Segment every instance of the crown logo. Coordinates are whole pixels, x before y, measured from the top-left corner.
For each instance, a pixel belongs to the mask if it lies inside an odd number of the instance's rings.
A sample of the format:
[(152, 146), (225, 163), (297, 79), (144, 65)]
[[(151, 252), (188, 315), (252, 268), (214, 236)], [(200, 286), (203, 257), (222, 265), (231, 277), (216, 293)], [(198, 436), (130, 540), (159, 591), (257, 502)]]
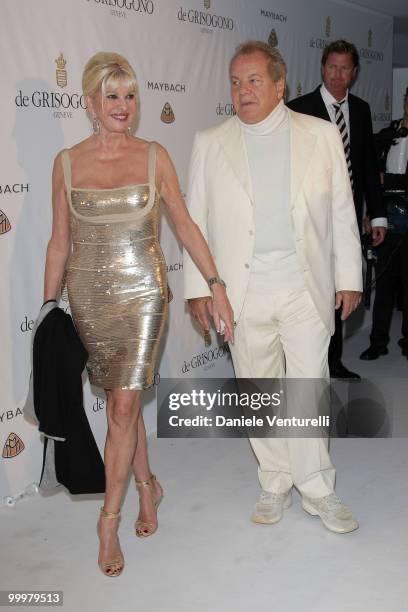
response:
[(11, 225), (7, 217), (4, 212), (0, 209), (0, 235), (6, 233), (11, 230)]
[(299, 82), (297, 86), (297, 97), (298, 97), (302, 95), (302, 86), (300, 82)]
[(388, 111), (390, 110), (390, 97), (388, 92), (386, 92), (385, 101), (385, 110)]
[(373, 33), (371, 27), (368, 31), (368, 47), (371, 48), (373, 43)]
[(207, 347), (211, 346), (212, 343), (211, 334), (209, 330), (204, 330), (203, 336), (204, 338), (204, 343), (205, 347)]
[(326, 26), (325, 33), (326, 37), (330, 37), (331, 33), (331, 18), (329, 17), (327, 17), (326, 22)]
[(25, 448), (24, 444), (20, 437), (16, 434), (12, 432), (8, 437), (3, 448), (2, 457), (5, 458), (13, 458), (22, 452)]
[(65, 69), (65, 67), (67, 63), (61, 52), (59, 56), (55, 61), (56, 65), (57, 63), (56, 76), (56, 81), (58, 86), (62, 88), (66, 87), (67, 85), (67, 72)]
[(209, 0), (204, 0), (204, 8), (207, 10), (209, 10), (211, 5), (211, 1)]
[(168, 102), (166, 102), (163, 107), (161, 114), (161, 121), (164, 123), (169, 124), (174, 122), (175, 120), (175, 116), (173, 110), (171, 106)]
[(278, 38), (275, 29), (272, 29), (268, 38), (268, 45), (271, 47), (277, 47), (278, 45)]

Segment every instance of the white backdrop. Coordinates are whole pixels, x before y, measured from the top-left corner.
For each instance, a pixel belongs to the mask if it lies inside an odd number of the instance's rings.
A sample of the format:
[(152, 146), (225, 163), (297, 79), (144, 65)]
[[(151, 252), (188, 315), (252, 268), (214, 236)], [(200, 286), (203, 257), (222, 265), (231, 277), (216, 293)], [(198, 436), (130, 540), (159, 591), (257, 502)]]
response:
[[(289, 98), (307, 92), (319, 84), (321, 50), (330, 40), (345, 38), (355, 43), (361, 55), (361, 73), (353, 91), (371, 103), (375, 131), (391, 119), (392, 71), (392, 19), (328, 0), (171, 0), (2, 0), (1, 13), (0, 59), (1, 63), (0, 125), (0, 252), (1, 270), (0, 343), (1, 400), (0, 409), (0, 497), (18, 493), (27, 483), (38, 480), (41, 458), (41, 444), (37, 430), (23, 418), (21, 409), (27, 392), (31, 330), (42, 301), (43, 267), (51, 220), (50, 182), (53, 159), (58, 151), (86, 137), (91, 132), (82, 105), (80, 81), (83, 67), (89, 56), (100, 50), (119, 52), (128, 58), (138, 74), (141, 103), (140, 137), (161, 142), (170, 152), (184, 187), (194, 132), (231, 115), (227, 69), (229, 59), (236, 45), (249, 38), (257, 38), (278, 46), (287, 61)], [(166, 342), (158, 369), (160, 376), (228, 376), (232, 371), (227, 349), (219, 345), (213, 332), (213, 346), (206, 348), (201, 335), (193, 328), (182, 299), (182, 269), (180, 249), (165, 219), (162, 225), (162, 244), (168, 265), (169, 282), (174, 293)], [(85, 393), (86, 410), (98, 442), (102, 446), (106, 429), (103, 397), (96, 397), (87, 383)], [(148, 429), (152, 432), (155, 422), (154, 391), (145, 395), (145, 413)]]

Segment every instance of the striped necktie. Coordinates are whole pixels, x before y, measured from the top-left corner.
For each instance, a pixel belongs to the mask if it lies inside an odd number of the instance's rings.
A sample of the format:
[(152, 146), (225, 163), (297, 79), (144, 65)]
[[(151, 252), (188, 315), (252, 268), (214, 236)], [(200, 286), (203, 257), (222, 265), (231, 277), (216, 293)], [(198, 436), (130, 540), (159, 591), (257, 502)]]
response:
[(351, 186), (353, 189), (353, 180), (351, 163), (350, 150), (350, 143), (349, 136), (345, 119), (341, 106), (346, 101), (344, 100), (338, 103), (334, 103), (333, 106), (335, 109), (335, 121), (340, 133), (342, 139), (343, 145)]

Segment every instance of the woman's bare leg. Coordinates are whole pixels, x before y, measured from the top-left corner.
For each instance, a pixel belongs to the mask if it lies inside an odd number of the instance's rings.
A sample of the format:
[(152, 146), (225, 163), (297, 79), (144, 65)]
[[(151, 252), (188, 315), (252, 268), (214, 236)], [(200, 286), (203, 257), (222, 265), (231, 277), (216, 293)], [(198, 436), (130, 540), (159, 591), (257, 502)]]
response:
[[(148, 458), (146, 432), (142, 413), (140, 412), (138, 423), (138, 441), (132, 464), (133, 473), (137, 482), (148, 481), (152, 473), (149, 464)], [(163, 492), (161, 485), (156, 480), (152, 480), (150, 486), (144, 487), (139, 487), (140, 505), (140, 510), (138, 519), (144, 522), (150, 523), (152, 525), (157, 525), (157, 510), (155, 505), (162, 496)]]
[[(138, 424), (140, 412), (140, 391), (113, 389), (107, 391), (107, 415), (108, 429), (104, 452), (105, 465), (106, 487), (104, 506), (106, 512), (119, 512), (122, 502), (124, 492), (138, 440)], [(99, 564), (120, 558), (122, 554), (117, 534), (118, 520), (101, 516), (98, 525), (100, 539)], [(123, 564), (117, 563), (112, 568), (111, 573), (116, 573)]]

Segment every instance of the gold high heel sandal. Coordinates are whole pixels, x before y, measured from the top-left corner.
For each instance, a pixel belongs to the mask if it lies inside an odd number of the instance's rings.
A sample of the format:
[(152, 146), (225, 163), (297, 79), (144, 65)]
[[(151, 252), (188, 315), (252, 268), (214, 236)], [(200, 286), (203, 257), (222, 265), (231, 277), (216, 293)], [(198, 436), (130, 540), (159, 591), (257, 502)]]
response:
[[(135, 523), (135, 532), (138, 537), (147, 537), (153, 535), (157, 531), (158, 525), (140, 520), (139, 518)], [(135, 481), (136, 485), (139, 491), (143, 487), (152, 486), (152, 482), (156, 480), (156, 477), (153, 473), (148, 480), (144, 481)], [(161, 496), (154, 504), (156, 511), (163, 498), (163, 493)]]
[[(120, 556), (116, 559), (104, 562), (97, 562), (103, 574), (109, 577), (116, 577), (120, 575), (123, 570), (124, 566), (124, 558), (121, 553)], [(116, 513), (112, 512), (106, 512), (102, 506), (101, 511), (101, 518), (120, 519), (121, 515), (120, 511)], [(115, 566), (120, 564), (122, 566), (120, 568), (112, 569)], [(98, 535), (100, 529), (98, 525)], [(111, 569), (112, 571), (108, 571)]]

